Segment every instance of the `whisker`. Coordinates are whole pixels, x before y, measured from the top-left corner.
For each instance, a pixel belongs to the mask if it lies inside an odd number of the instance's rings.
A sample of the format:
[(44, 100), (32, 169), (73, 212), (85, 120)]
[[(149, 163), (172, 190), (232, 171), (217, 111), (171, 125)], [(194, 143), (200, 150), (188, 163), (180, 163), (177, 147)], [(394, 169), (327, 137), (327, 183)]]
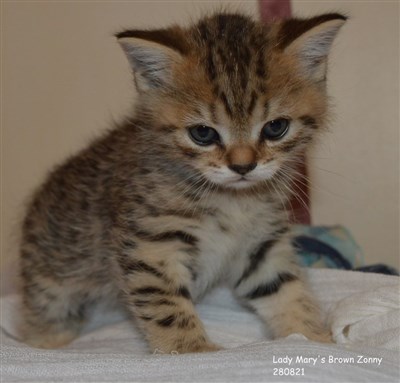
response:
[(269, 186), (270, 184), (273, 188), (275, 192), (275, 194), (277, 194), (281, 203), (281, 205), (286, 214), (287, 220), (291, 220), (290, 219), (286, 206), (286, 205), (281, 195), (277, 190), (275, 187), (275, 183), (274, 182), (270, 182), (266, 184)]
[(292, 178), (297, 182), (308, 188), (309, 188), (317, 192), (321, 192), (326, 193), (346, 201), (346, 197), (342, 195), (338, 194), (326, 189), (316, 185), (311, 180), (309, 177), (301, 173), (300, 172), (289, 167), (285, 167), (285, 165), (283, 165), (281, 170), (288, 169), (292, 172), (291, 177)]
[[(305, 191), (301, 188), (294, 182), (290, 183), (288, 181), (281, 178), (282, 184), (299, 203), (306, 209), (309, 214), (311, 214), (310, 208), (303, 198), (308, 198), (308, 196)], [(286, 175), (289, 179), (290, 180), (291, 179), (291, 175), (286, 172), (284, 168), (281, 169), (281, 174)], [(294, 212), (294, 210), (292, 207), (292, 211)]]

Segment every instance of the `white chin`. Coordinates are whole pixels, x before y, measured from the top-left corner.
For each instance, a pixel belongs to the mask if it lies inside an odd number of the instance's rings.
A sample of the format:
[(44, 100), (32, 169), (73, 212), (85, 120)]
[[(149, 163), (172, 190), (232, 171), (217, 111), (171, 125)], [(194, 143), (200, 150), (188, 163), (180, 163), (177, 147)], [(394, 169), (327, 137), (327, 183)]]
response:
[(249, 188), (257, 184), (257, 182), (243, 179), (240, 179), (242, 180), (228, 182), (223, 184), (226, 187), (239, 190), (240, 189), (244, 189)]

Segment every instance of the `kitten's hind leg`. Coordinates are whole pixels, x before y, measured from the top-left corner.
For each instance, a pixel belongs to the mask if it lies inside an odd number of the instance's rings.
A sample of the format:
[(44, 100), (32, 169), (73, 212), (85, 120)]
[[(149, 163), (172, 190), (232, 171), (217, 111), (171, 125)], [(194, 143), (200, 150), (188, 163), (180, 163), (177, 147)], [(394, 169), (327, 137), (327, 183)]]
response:
[(246, 267), (242, 272), (240, 278), (233, 282), (236, 295), (256, 311), (267, 324), (276, 337), (284, 337), (292, 333), (301, 333), (311, 340), (326, 342), (332, 342), (330, 331), (322, 324), (319, 310), (303, 280), (302, 273), (295, 260), (294, 250), (288, 236), (280, 239), (271, 239), (260, 244), (250, 255)]
[(86, 320), (87, 308), (90, 302), (87, 301), (87, 295), (83, 291), (79, 291), (79, 286), (75, 283), (70, 283), (66, 281), (62, 284), (50, 278), (45, 278), (36, 276), (34, 281), (26, 282), (23, 291), (23, 301), (22, 320), (20, 328), (20, 333), (22, 340), (33, 347), (44, 348), (57, 348), (68, 344), (78, 336)]

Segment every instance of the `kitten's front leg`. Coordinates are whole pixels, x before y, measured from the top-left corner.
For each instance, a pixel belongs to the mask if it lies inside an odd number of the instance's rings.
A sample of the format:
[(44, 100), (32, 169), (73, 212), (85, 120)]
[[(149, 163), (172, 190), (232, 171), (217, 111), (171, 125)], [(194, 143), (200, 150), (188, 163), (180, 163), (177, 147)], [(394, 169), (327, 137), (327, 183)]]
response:
[(322, 323), (319, 310), (307, 288), (300, 269), (296, 262), (293, 248), (287, 235), (278, 239), (270, 239), (259, 244), (249, 255), (245, 268), (241, 272), (240, 276), (234, 283), (234, 289), (237, 296), (242, 299), (251, 307), (265, 320), (275, 337), (284, 337), (292, 333), (300, 333), (312, 340), (323, 342), (331, 342), (331, 334)]
[(202, 324), (195, 310), (189, 291), (189, 286), (191, 279), (191, 273), (185, 265), (189, 262), (190, 253), (187, 244), (181, 242), (181, 233), (174, 236), (172, 232), (169, 238), (163, 237), (161, 241), (143, 241), (136, 242), (133, 250), (126, 249), (120, 250), (118, 258), (118, 266), (121, 284), (127, 307), (144, 333), (153, 351), (163, 353), (181, 353), (215, 351), (220, 348), (210, 342)]

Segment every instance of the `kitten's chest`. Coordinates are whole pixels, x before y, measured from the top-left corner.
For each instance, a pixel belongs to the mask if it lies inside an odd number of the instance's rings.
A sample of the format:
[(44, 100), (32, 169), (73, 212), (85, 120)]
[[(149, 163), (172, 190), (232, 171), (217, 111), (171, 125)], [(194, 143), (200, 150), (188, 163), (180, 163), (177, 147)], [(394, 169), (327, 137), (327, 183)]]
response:
[(277, 215), (268, 203), (249, 199), (235, 200), (221, 199), (214, 201), (215, 213), (206, 218), (196, 234), (199, 239), (199, 256), (197, 262), (198, 276), (193, 287), (195, 296), (198, 296), (220, 280), (227, 278), (243, 267), (249, 253), (273, 231), (273, 223), (276, 219)]

